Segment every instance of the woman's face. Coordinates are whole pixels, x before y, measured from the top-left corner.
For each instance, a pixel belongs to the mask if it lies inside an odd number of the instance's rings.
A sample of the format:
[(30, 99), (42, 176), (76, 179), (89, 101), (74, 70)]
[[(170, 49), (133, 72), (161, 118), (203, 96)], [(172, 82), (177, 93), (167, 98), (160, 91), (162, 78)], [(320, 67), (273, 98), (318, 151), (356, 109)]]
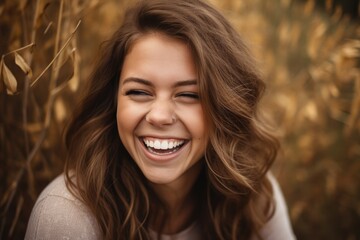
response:
[(152, 33), (141, 37), (135, 41), (125, 58), (120, 78), (117, 111), (117, 124), (120, 137), (123, 144), (145, 176), (150, 182), (158, 184), (187, 183), (188, 179), (194, 179), (199, 172), (200, 165), (196, 164), (203, 156), (208, 141), (203, 110), (199, 99), (197, 83), (197, 76), (194, 61), (189, 47), (182, 41), (157, 33)]

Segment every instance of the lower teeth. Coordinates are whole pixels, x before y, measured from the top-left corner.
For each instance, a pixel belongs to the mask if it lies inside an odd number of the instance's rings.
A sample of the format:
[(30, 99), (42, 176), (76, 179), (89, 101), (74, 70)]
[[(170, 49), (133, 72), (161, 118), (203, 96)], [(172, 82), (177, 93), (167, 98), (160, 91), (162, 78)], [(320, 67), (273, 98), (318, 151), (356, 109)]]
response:
[(150, 151), (148, 152), (154, 153), (159, 155), (163, 155), (170, 154), (176, 152), (179, 148), (179, 147), (168, 150), (155, 149), (148, 147), (146, 148)]

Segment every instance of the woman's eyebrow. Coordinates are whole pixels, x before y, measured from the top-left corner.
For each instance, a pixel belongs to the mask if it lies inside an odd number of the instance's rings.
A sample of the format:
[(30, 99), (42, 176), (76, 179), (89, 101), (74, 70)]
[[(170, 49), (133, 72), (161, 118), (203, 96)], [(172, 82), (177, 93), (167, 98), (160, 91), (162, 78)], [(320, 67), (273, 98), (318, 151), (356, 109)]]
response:
[[(153, 83), (150, 81), (145, 79), (134, 77), (130, 77), (125, 79), (124, 80), (122, 84), (124, 84), (123, 85), (127, 83), (132, 82), (139, 83), (148, 86), (153, 86)], [(178, 81), (174, 83), (173, 87), (177, 87), (193, 85), (197, 85), (197, 80), (193, 79), (194, 80), (184, 80)]]
[(123, 84), (123, 85), (129, 82), (134, 82), (149, 86), (153, 86), (152, 82), (148, 80), (143, 79), (134, 77), (130, 77), (125, 79), (124, 80), (122, 84)]
[(174, 87), (186, 86), (191, 85), (197, 85), (197, 80), (193, 79), (195, 80), (189, 80), (177, 81), (174, 85)]

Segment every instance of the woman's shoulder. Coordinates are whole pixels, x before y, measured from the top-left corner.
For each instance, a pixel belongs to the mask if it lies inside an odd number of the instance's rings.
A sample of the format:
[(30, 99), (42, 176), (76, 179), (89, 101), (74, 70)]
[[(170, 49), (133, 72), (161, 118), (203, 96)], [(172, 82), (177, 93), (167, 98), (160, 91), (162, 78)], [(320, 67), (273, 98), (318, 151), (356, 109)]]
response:
[(95, 218), (87, 207), (70, 192), (66, 187), (64, 175), (62, 174), (52, 181), (42, 192), (38, 198), (34, 206), (29, 220), (25, 239), (100, 239), (100, 233), (98, 225)]
[(273, 198), (275, 206), (275, 210), (273, 215), (260, 231), (260, 235), (265, 239), (270, 240), (280, 240), (284, 239), (285, 240), (296, 239), (296, 238), (293, 232), (289, 216), (288, 211), (287, 205), (280, 186), (277, 180), (272, 173), (268, 173), (267, 176), (272, 186), (273, 194)]
[(39, 204), (43, 201), (50, 197), (52, 197), (64, 199), (74, 202), (76, 204), (81, 204), (79, 200), (70, 192), (66, 186), (65, 180), (65, 176), (66, 175), (62, 174), (58, 176), (47, 185), (43, 190), (39, 196), (35, 204)]

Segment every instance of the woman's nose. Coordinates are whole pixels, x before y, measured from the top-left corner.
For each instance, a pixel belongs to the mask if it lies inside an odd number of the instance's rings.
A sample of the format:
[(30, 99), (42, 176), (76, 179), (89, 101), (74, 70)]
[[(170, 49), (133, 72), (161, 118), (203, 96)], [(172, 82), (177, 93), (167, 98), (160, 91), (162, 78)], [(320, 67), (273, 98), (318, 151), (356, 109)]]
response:
[(170, 125), (176, 122), (176, 117), (173, 104), (169, 101), (162, 100), (160, 101), (161, 100), (154, 102), (151, 106), (151, 108), (145, 117), (146, 121), (153, 125), (157, 126)]

